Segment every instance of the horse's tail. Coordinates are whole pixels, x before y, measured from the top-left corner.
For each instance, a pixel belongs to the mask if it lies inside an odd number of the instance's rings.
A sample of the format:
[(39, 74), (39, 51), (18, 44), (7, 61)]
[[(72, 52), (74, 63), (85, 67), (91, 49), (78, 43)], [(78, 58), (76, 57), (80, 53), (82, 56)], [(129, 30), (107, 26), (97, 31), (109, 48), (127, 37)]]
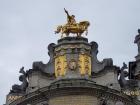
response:
[(61, 31), (62, 27), (60, 24), (57, 28), (57, 31), (56, 29), (55, 34), (59, 33)]

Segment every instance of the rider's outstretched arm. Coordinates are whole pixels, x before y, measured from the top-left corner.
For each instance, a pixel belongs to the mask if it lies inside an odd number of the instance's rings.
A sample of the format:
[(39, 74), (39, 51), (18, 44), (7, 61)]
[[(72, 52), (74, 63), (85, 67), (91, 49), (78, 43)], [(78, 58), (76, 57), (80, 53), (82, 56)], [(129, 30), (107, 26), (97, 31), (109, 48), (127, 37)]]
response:
[(70, 16), (67, 10), (64, 8), (64, 10), (68, 17)]

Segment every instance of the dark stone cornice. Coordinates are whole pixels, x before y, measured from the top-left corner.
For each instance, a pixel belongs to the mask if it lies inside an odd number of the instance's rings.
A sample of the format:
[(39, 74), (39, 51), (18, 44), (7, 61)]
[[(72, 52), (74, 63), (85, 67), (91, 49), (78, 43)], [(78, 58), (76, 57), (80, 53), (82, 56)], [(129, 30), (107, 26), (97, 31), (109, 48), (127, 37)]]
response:
[(60, 40), (59, 38), (58, 43), (55, 47), (55, 48), (60, 46), (63, 45), (72, 44), (70, 45), (81, 44), (85, 44), (89, 46), (91, 45), (88, 43), (88, 39), (83, 37), (66, 37), (61, 39)]
[(41, 71), (43, 70), (35, 69), (29, 69), (27, 72), (27, 74), (28, 76), (33, 73), (38, 72), (39, 72), (48, 77), (49, 78), (50, 77), (51, 78), (55, 78), (55, 74), (53, 73), (49, 73)]
[(88, 42), (88, 39), (84, 37), (65, 37), (63, 38), (58, 40), (58, 43), (60, 43), (64, 41), (79, 41), (80, 40), (81, 41)]

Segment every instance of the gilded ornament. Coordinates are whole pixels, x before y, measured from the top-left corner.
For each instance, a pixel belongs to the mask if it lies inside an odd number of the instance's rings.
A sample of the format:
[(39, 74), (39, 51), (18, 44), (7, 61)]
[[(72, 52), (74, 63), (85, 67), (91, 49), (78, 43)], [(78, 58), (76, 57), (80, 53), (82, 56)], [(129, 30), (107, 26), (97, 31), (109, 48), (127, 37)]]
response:
[(79, 57), (79, 70), (81, 75), (89, 75), (90, 77), (91, 73), (91, 57), (88, 55), (84, 54), (80, 54)]
[(82, 33), (86, 32), (86, 36), (88, 33), (88, 28), (90, 24), (88, 21), (82, 21), (78, 23), (76, 22), (75, 17), (74, 15), (69, 15), (68, 11), (64, 8), (64, 10), (67, 15), (67, 23), (63, 25), (60, 25), (58, 26), (56, 32), (55, 30), (56, 35), (57, 33), (61, 33), (61, 37), (62, 39), (64, 33), (66, 36), (69, 36), (70, 33), (75, 34), (78, 36), (76, 37), (81, 37)]
[(61, 55), (55, 58), (55, 75), (56, 77), (60, 76), (64, 76), (65, 75), (67, 66), (66, 57), (65, 55)]

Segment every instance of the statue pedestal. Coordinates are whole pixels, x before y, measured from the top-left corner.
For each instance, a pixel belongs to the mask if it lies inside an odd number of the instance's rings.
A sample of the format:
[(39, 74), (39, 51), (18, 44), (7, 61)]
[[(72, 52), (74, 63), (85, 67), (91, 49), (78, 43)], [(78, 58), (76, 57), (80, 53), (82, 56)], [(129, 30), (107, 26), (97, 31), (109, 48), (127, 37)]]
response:
[(136, 59), (136, 65), (135, 74), (133, 75), (138, 76), (140, 73), (140, 54), (139, 54), (135, 57)]
[(135, 56), (136, 61), (140, 61), (140, 54), (136, 55), (138, 56)]

